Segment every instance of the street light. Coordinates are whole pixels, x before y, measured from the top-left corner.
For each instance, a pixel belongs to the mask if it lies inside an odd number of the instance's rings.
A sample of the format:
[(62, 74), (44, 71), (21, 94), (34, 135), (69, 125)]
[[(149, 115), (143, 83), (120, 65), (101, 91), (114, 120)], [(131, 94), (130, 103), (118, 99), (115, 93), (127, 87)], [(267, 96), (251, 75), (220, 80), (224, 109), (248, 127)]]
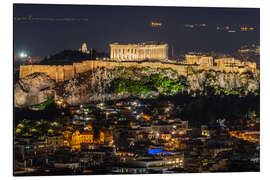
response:
[(26, 58), (27, 56), (27, 54), (23, 52), (21, 52), (20, 55), (21, 58)]

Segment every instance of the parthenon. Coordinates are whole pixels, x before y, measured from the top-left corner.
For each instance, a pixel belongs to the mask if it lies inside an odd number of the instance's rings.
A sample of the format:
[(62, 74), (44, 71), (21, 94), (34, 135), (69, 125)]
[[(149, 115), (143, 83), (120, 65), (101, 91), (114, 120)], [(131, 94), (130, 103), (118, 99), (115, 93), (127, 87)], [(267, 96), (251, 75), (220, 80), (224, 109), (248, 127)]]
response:
[(168, 59), (168, 45), (166, 44), (150, 43), (130, 44), (122, 45), (124, 44), (112, 43), (114, 44), (110, 44), (110, 59), (115, 60), (123, 60), (134, 61), (150, 59), (153, 60), (163, 60)]

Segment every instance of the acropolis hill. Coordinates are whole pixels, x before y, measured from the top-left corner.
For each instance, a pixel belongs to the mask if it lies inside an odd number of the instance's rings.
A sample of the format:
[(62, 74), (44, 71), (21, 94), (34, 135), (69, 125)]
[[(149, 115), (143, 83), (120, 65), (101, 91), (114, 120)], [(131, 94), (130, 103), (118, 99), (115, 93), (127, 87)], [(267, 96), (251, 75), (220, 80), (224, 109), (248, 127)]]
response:
[(26, 65), (20, 66), (20, 73), (19, 77), (23, 78), (27, 76), (36, 72), (40, 72), (45, 73), (51, 78), (58, 82), (72, 79), (75, 75), (79, 73), (83, 73), (88, 71), (97, 69), (99, 67), (105, 67), (111, 69), (119, 66), (128, 67), (132, 67), (141, 68), (145, 67), (158, 68), (170, 68), (178, 72), (179, 75), (187, 76), (187, 71), (191, 69), (195, 71), (204, 70), (209, 70), (225, 72), (237, 72), (241, 73), (243, 72), (250, 71), (256, 74), (258, 73), (255, 63), (249, 62), (242, 62), (236, 59), (232, 58), (227, 58), (213, 59), (213, 57), (190, 55), (186, 55), (186, 60), (185, 64), (177, 64), (169, 63), (168, 58), (168, 48), (167, 44), (136, 44), (120, 45), (115, 43), (110, 45), (111, 51), (111, 56), (109, 60), (87, 60), (80, 63), (74, 63), (71, 65)]

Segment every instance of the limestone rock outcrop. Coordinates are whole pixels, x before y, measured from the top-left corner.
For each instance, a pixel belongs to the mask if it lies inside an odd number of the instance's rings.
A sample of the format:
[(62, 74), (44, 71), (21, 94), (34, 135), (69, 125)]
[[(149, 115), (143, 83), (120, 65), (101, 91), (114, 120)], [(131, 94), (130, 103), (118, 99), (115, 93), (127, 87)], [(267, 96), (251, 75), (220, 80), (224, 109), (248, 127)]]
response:
[(235, 73), (231, 72), (209, 71), (200, 71), (191, 73), (187, 76), (187, 79), (189, 83), (189, 89), (193, 91), (199, 90), (200, 91), (204, 91), (206, 86), (210, 87), (228, 89), (228, 90), (233, 89), (237, 89), (241, 88), (245, 89), (245, 93), (258, 91), (257, 90), (259, 89), (260, 85), (259, 75), (252, 74), (251, 72)]
[(33, 105), (38, 104), (45, 101), (49, 98), (53, 96), (54, 96), (55, 91), (54, 90), (55, 85), (55, 81), (50, 78), (49, 76), (44, 73), (34, 73), (30, 75), (22, 79), (21, 79), (15, 84), (14, 89), (14, 106), (16, 107), (20, 107)]
[[(103, 68), (98, 68), (93, 71), (89, 71), (77, 74), (74, 78), (61, 82), (57, 82), (44, 73), (34, 73), (25, 77), (20, 79), (14, 86), (14, 101), (15, 107), (23, 107), (38, 104), (45, 101), (49, 98), (53, 96), (55, 101), (62, 101), (70, 105), (76, 105), (93, 101), (100, 101), (126, 98), (134, 94), (127, 93), (115, 94), (112, 87), (115, 79), (126, 79), (138, 81), (147, 81), (147, 77), (149, 77), (153, 74), (158, 74), (173, 80), (181, 78), (185, 78), (188, 85), (181, 92), (185, 91), (193, 95), (199, 92), (201, 95), (205, 95), (209, 94), (209, 89), (214, 89), (215, 92), (228, 93), (234, 93), (231, 91), (237, 91), (237, 94), (246, 95), (244, 94), (253, 93), (258, 94), (260, 86), (259, 74), (254, 74), (250, 72), (245, 72), (241, 73), (235, 72), (208, 71), (204, 70), (190, 72), (185, 75), (179, 74), (174, 70), (169, 68), (165, 69), (161, 68), (127, 68), (118, 66), (120, 67), (112, 69)], [(142, 94), (137, 94), (137, 98), (149, 98), (159, 96), (160, 91), (153, 91)]]

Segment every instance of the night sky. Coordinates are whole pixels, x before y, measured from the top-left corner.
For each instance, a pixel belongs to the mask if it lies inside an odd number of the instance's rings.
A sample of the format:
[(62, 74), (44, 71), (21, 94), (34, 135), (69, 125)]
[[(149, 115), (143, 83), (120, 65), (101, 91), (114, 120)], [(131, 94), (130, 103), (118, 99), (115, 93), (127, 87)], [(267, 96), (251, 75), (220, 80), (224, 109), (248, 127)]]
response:
[[(169, 44), (169, 48), (173, 46), (175, 54), (186, 51), (197, 50), (203, 50), (225, 52), (237, 49), (242, 45), (259, 44), (259, 8), (204, 8), (170, 7), (120, 6), (65, 5), (32, 5), (14, 4), (14, 17), (29, 17), (29, 16), (41, 18), (72, 18), (83, 19), (88, 18), (88, 21), (46, 21), (30, 20), (14, 21), (14, 53), (17, 54), (23, 51), (33, 57), (51, 55), (56, 53), (65, 49), (78, 49), (82, 42), (87, 42), (88, 48), (94, 48), (100, 51), (104, 51), (109, 52), (109, 43), (115, 42), (124, 43), (134, 43), (150, 41), (165, 42)], [(219, 32), (215, 29), (217, 25), (244, 25), (256, 27), (256, 32), (241, 32), (231, 33)], [(201, 24), (203, 23), (207, 24), (207, 31), (188, 31), (184, 29), (184, 24)], [(152, 20), (162, 22), (163, 26), (160, 28), (154, 28), (149, 25)]]

